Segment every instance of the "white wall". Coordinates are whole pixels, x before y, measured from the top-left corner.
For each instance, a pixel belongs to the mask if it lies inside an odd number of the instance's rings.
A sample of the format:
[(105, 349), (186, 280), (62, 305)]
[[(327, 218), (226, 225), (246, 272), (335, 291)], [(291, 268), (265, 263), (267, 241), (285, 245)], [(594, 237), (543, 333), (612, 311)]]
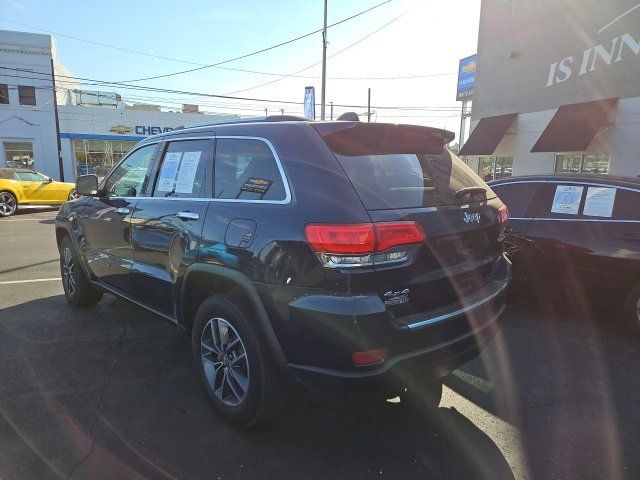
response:
[[(640, 175), (640, 97), (619, 100), (615, 121), (610, 125), (604, 125), (601, 131), (594, 139), (585, 153), (602, 153), (611, 155), (610, 168), (609, 174), (635, 177)], [(553, 173), (555, 168), (555, 152), (543, 153), (531, 153), (531, 150), (556, 112), (556, 109), (530, 113), (519, 114), (515, 121), (496, 149), (494, 156), (507, 156), (512, 155), (514, 158), (513, 175), (524, 175)], [(474, 129), (477, 124), (477, 120), (471, 123)]]
[[(24, 141), (33, 143), (35, 168), (52, 177), (58, 179), (57, 153), (57, 143), (54, 116), (53, 93), (50, 76), (51, 70), (51, 36), (20, 32), (0, 31), (0, 83), (9, 84), (9, 105), (0, 104), (0, 167), (5, 165), (4, 143), (8, 141)], [(36, 106), (19, 105), (18, 85), (36, 86)], [(48, 74), (47, 78), (27, 72), (16, 72), (16, 68), (30, 70), (34, 72)]]

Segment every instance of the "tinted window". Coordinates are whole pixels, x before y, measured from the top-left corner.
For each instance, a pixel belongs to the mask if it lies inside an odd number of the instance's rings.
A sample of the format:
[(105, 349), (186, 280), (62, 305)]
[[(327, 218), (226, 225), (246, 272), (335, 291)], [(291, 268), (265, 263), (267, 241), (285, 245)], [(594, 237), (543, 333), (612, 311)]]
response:
[(521, 183), (492, 185), (492, 188), (496, 195), (507, 205), (511, 217), (527, 217), (527, 211), (538, 185), (539, 184), (532, 182), (527, 183)]
[(469, 202), (469, 196), (455, 196), (461, 188), (478, 186), (485, 188), (489, 197), (494, 196), (489, 187), (466, 165), (456, 156), (446, 150), (440, 155), (417, 154), (396, 154), (351, 156), (335, 155), (338, 159), (366, 208), (372, 210), (378, 209), (407, 208), (463, 203)]
[(146, 146), (136, 150), (123, 161), (112, 173), (106, 181), (105, 188), (108, 196), (136, 197), (141, 195), (148, 173), (152, 161), (156, 150), (156, 144)]
[(15, 173), (19, 181), (26, 181), (41, 182), (47, 180), (47, 177), (36, 172), (29, 172), (19, 171)]
[(286, 193), (282, 177), (272, 151), (264, 141), (249, 139), (223, 139), (217, 139), (216, 149), (214, 182), (215, 186), (215, 197), (223, 199), (266, 200), (286, 200)]
[(211, 171), (214, 144), (213, 140), (191, 140), (187, 141), (174, 141), (169, 144), (164, 154), (154, 191), (153, 196), (187, 198), (203, 198), (211, 196)]
[(537, 218), (579, 218), (587, 187), (586, 185), (563, 183), (546, 183), (539, 185), (534, 197), (534, 210), (533, 215)]
[(32, 86), (25, 86), (21, 85), (18, 86), (19, 98), (19, 103), (22, 105), (29, 105), (36, 106), (36, 99), (35, 88)]
[(640, 192), (618, 189), (616, 194), (613, 211), (613, 218), (620, 220), (640, 220)]

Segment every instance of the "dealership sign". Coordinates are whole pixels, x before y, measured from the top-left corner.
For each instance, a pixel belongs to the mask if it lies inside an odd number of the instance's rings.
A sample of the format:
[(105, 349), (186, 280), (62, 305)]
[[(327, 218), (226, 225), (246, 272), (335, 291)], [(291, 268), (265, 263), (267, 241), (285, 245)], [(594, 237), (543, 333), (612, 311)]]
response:
[(172, 127), (149, 126), (145, 125), (136, 125), (134, 128), (123, 125), (116, 125), (111, 127), (109, 131), (115, 133), (122, 135), (128, 134), (134, 132), (136, 135), (149, 136), (169, 132), (175, 129)]
[(529, 0), (483, 0), (478, 41), (478, 75), (473, 94), (473, 118), (483, 118), (517, 112), (522, 113), (536, 112), (556, 109), (560, 106), (610, 98), (640, 98), (640, 0), (563, 0), (551, 1)]
[(146, 126), (142, 125), (138, 125), (133, 129), (137, 135), (142, 135), (149, 136), (172, 131), (175, 129), (172, 127)]
[(599, 44), (586, 49), (577, 56), (568, 56), (557, 62), (555, 62), (550, 65), (547, 83), (547, 87), (570, 80), (575, 75), (582, 76), (601, 68), (620, 62), (628, 55), (640, 55), (640, 41), (636, 41), (631, 34), (625, 33), (610, 40), (608, 45)]
[(475, 83), (477, 60), (477, 55), (473, 55), (460, 60), (459, 63), (457, 90), (456, 101), (463, 101), (470, 100), (473, 96)]

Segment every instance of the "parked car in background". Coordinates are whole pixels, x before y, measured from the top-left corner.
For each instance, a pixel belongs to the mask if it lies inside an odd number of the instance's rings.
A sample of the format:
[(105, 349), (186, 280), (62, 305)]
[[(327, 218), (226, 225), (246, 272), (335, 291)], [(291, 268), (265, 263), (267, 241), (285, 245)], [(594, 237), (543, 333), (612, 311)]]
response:
[(570, 302), (604, 303), (623, 306), (626, 320), (633, 329), (640, 332), (640, 179), (622, 178), (603, 175), (563, 174), (559, 175), (516, 177), (490, 182), (491, 187), (508, 206), (511, 217), (506, 239), (506, 248), (513, 265), (513, 290), (550, 297)]
[(64, 291), (70, 305), (81, 306), (98, 302), (104, 290), (137, 304), (183, 327), (190, 333), (194, 362), (205, 391), (220, 416), (244, 428), (267, 419), (281, 408), (291, 383), (315, 390), (402, 394), (437, 404), (443, 391), (439, 377), (477, 355), (496, 331), (511, 267), (503, 254), (502, 239), (509, 213), (489, 187), (444, 146), (454, 137), (451, 132), (423, 127), (346, 121), (318, 122), (285, 118), (185, 128), (143, 140), (131, 150), (99, 186), (95, 175), (77, 178), (78, 191), (87, 196), (63, 206), (55, 222)]
[(59, 205), (69, 200), (73, 200), (78, 198), (75, 188), (75, 184), (55, 181), (48, 177), (35, 171), (26, 169), (0, 168), (0, 217), (5, 217), (13, 215), (21, 205)]

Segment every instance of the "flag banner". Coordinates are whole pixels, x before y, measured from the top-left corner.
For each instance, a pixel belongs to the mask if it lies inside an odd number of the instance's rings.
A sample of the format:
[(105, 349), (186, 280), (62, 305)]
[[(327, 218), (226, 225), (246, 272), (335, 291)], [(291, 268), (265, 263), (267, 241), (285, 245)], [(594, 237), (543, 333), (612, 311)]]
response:
[(305, 87), (304, 104), (304, 115), (308, 118), (315, 119), (315, 87), (311, 86), (312, 87)]

